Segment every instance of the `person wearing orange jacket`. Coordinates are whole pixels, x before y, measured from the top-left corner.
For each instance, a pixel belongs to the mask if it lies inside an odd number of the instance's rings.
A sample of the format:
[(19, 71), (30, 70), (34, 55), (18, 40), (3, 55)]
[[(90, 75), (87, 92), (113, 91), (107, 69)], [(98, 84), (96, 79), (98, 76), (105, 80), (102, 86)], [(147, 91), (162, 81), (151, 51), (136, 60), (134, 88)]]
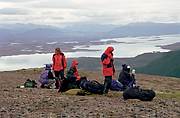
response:
[(77, 85), (78, 86), (80, 81), (80, 77), (78, 71), (78, 61), (74, 59), (72, 62), (71, 66), (69, 70), (70, 71), (68, 71), (66, 76), (68, 81), (73, 83), (74, 81)]
[(63, 92), (69, 90), (70, 89), (79, 88), (80, 81), (80, 77), (78, 71), (78, 61), (74, 59), (72, 62), (70, 69), (67, 71), (66, 77), (63, 82), (61, 88), (60, 86), (59, 92)]
[(56, 79), (56, 84), (55, 82), (56, 88), (57, 89), (59, 89), (61, 84), (61, 81), (64, 80), (65, 76), (64, 78), (64, 71), (67, 65), (67, 63), (64, 53), (61, 52), (60, 48), (56, 48), (55, 51), (55, 55), (54, 53), (52, 59), (53, 63), (52, 68), (54, 72)]
[(114, 75), (115, 71), (114, 63), (113, 54), (114, 48), (112, 47), (108, 47), (102, 55), (101, 57), (102, 67), (102, 71), (104, 78), (105, 76), (104, 83), (104, 88), (103, 93), (106, 94), (107, 94), (109, 90), (111, 85), (112, 77)]
[(80, 77), (78, 71), (78, 61), (74, 59), (72, 62), (71, 66), (67, 74), (67, 78), (72, 78), (73, 76), (76, 80), (77, 81), (81, 80), (80, 79)]

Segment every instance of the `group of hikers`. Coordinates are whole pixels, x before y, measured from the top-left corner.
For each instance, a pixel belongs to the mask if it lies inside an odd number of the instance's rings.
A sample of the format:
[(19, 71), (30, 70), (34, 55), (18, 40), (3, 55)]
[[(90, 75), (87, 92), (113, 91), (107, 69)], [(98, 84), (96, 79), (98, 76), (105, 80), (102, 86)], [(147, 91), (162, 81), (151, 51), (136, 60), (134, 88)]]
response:
[[(64, 54), (61, 50), (60, 48), (56, 48), (55, 51), (55, 52), (52, 57), (52, 64), (46, 64), (45, 70), (44, 70), (40, 76), (40, 80), (39, 81), (41, 84), (41, 88), (53, 88), (58, 89), (59, 92), (63, 92), (69, 89), (74, 88), (82, 88), (84, 80), (88, 81), (86, 77), (81, 77), (78, 72), (78, 62), (76, 59), (72, 60), (72, 62), (71, 66), (67, 72), (66, 77), (65, 74), (65, 70), (67, 67), (67, 61)], [(119, 76), (118, 80), (112, 80), (113, 77), (115, 73), (115, 69), (114, 62), (113, 54), (114, 48), (112, 47), (107, 47), (107, 48), (101, 56), (102, 72), (102, 73), (104, 77), (104, 83), (101, 88), (102, 90), (102, 94), (107, 94), (110, 88), (111, 89), (112, 88), (113, 89), (112, 85), (114, 82), (120, 86), (120, 90), (122, 90), (122, 91), (129, 87), (132, 87), (134, 84), (135, 86), (135, 73), (131, 73), (130, 70), (131, 70), (130, 66), (129, 66), (125, 64), (122, 65), (122, 69), (119, 75)]]

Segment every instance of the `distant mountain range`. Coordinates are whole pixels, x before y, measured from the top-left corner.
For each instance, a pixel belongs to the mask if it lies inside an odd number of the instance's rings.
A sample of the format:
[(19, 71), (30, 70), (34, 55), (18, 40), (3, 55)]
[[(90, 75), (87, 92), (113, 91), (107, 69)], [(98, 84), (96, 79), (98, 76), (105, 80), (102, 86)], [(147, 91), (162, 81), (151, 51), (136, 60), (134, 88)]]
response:
[(109, 36), (112, 37), (125, 37), (129, 36), (131, 37), (146, 36), (150, 36), (154, 35), (155, 36), (162, 35), (179, 34), (180, 34), (180, 24), (176, 23), (168, 23), (170, 24), (166, 23), (167, 24), (163, 23), (132, 23), (130, 24), (116, 28), (109, 32)]
[(67, 27), (59, 27), (43, 25), (27, 24), (11, 24), (0, 25), (0, 40), (3, 41), (17, 41), (15, 40), (22, 41), (30, 41), (34, 40), (43, 41), (58, 41), (56, 40), (65, 41), (88, 41), (100, 39), (105, 33), (110, 31), (116, 26), (110, 25), (106, 25), (88, 24), (84, 23), (80, 24), (76, 23), (78, 24), (69, 24), (65, 26)]
[(26, 24), (1, 24), (0, 27), (0, 41), (17, 41), (15, 40), (22, 41), (36, 40), (41, 41), (58, 41), (56, 40), (65, 41), (87, 41), (98, 40), (104, 38), (128, 37), (127, 36), (133, 37), (142, 36), (163, 35), (176, 34), (180, 34), (180, 23), (153, 23), (147, 22), (149, 23), (133, 23), (121, 26), (115, 25), (101, 25), (97, 24), (79, 23), (68, 24), (68, 25), (61, 27), (57, 27), (44, 25)]

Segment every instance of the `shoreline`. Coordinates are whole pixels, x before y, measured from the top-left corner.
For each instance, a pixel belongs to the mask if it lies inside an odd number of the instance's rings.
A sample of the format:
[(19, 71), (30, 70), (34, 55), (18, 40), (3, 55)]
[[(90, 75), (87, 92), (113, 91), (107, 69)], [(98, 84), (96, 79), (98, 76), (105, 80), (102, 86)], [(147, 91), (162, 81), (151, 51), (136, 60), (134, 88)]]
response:
[[(116, 58), (115, 56), (115, 65), (120, 68), (119, 66), (123, 63), (129, 64), (130, 66), (135, 67), (143, 66), (150, 61), (155, 59), (161, 56), (164, 52), (152, 52), (150, 53), (144, 53), (139, 55), (135, 57), (130, 57)], [(80, 64), (79, 67), (81, 69), (94, 71), (92, 70), (100, 70), (101, 67), (100, 62), (100, 57), (69, 57), (71, 58), (67, 58), (67, 62), (69, 66), (71, 63), (72, 59), (76, 59), (78, 60)], [(20, 66), (20, 67), (15, 64), (14, 66), (13, 64), (9, 70), (7, 65), (7, 69), (0, 69), (0, 72), (9, 71), (13, 71), (26, 69), (41, 68), (42, 68), (45, 63), (34, 65), (34, 63), (32, 63), (33, 65)], [(34, 61), (41, 62), (42, 62), (42, 57), (41, 57), (37, 55), (41, 55), (42, 56), (43, 54), (33, 54), (34, 58)], [(16, 55), (13, 57), (17, 57), (19, 56), (19, 58), (26, 57), (26, 59), (30, 58), (27, 56), (31, 56), (33, 55)], [(48, 56), (48, 54), (44, 54), (44, 55), (45, 58), (50, 57), (54, 53), (50, 53)], [(7, 61), (7, 59), (12, 58), (12, 56), (5, 56), (3, 59)], [(91, 66), (87, 66), (87, 62), (88, 63), (92, 63), (95, 65)], [(12, 61), (16, 62), (18, 59), (9, 60)], [(47, 59), (47, 63), (51, 63), (51, 61), (49, 58), (49, 62)], [(20, 62), (24, 60), (22, 59), (20, 60), (18, 60), (18, 62)], [(143, 59), (145, 63), (143, 63), (141, 62)], [(151, 56), (155, 57), (150, 59), (149, 57), (153, 57)], [(2, 64), (1, 65), (0, 63), (1, 67), (3, 67)], [(35, 57), (38, 57), (36, 60)], [(1, 56), (0, 58), (2, 58)], [(8, 62), (7, 64), (9, 64)], [(86, 64), (84, 64), (85, 62)], [(5, 64), (4, 66), (6, 66)]]
[[(49, 51), (35, 52), (29, 52), (31, 51), (24, 53), (15, 53), (11, 55), (7, 54), (4, 54), (0, 53), (0, 58), (5, 57), (18, 56), (22, 56), (40, 54), (51, 54), (55, 53), (53, 51)], [(178, 43), (174, 43), (169, 45), (165, 45), (161, 46), (162, 45), (156, 46), (161, 48), (163, 49), (170, 50), (167, 52), (173, 51), (180, 50), (180, 42), (176, 42)], [(74, 49), (72, 48), (66, 51), (64, 51), (64, 53), (68, 53), (79, 52), (89, 52), (100, 51), (102, 50), (90, 49), (92, 50), (86, 49)], [(134, 58), (138, 56), (140, 56), (147, 53), (156, 53), (161, 52), (159, 53), (163, 53), (165, 52), (157, 51), (154, 51), (150, 52), (146, 52), (141, 54), (135, 55), (137, 56), (125, 57), (115, 57), (118, 58)], [(90, 55), (90, 58), (99, 58), (94, 56), (91, 57)], [(78, 56), (74, 58), (79, 58)], [(119, 43), (121, 42), (116, 42)], [(83, 55), (82, 57), (84, 57)], [(87, 55), (86, 57), (88, 57)], [(72, 58), (71, 56), (70, 58)]]
[[(141, 45), (143, 46), (143, 41), (149, 41), (150, 43), (154, 41), (157, 43), (157, 41), (166, 40), (166, 38), (173, 41), (174, 39), (172, 38), (176, 37), (176, 42), (174, 42), (170, 43), (166, 41), (156, 45), (154, 45), (154, 47), (158, 47), (163, 50), (176, 50), (180, 49), (180, 42), (178, 42), (177, 38), (180, 37), (179, 33), (178, 35), (167, 35), (143, 37), (125, 37), (121, 39), (121, 38), (104, 39), (100, 39), (95, 41), (82, 41), (76, 42), (78, 41), (70, 42), (66, 42), (54, 41), (44, 42), (40, 40), (41, 41), (26, 41), (26, 42), (15, 40), (10, 42), (10, 41), (5, 42), (0, 44), (0, 57), (5, 56), (20, 55), (33, 54), (40, 53), (38, 54), (48, 53), (52, 53), (56, 47), (60, 47), (63, 52), (77, 52), (79, 51), (84, 52), (101, 51), (97, 48), (98, 46), (111, 45), (117, 45), (122, 44), (122, 46), (126, 46), (125, 44), (129, 45), (138, 44), (137, 46), (139, 46), (138, 42), (139, 43), (142, 43)], [(96, 48), (91, 48), (91, 46), (95, 47), (96, 46)], [(137, 43), (136, 41), (137, 38)], [(158, 49), (153, 49), (156, 50)]]
[[(100, 40), (96, 42), (80, 42), (73, 44), (68, 44), (64, 45), (60, 44), (58, 47), (61, 47), (67, 58), (71, 60), (73, 58), (80, 59), (80, 60), (85, 62), (86, 63), (96, 63), (93, 61), (98, 61), (96, 60), (100, 58), (100, 55), (104, 52), (101, 50), (104, 50), (104, 46), (106, 46), (109, 44), (114, 44), (115, 49), (117, 49), (114, 53), (114, 58), (121, 60), (122, 63), (126, 63), (136, 67), (137, 66), (143, 66), (148, 62), (161, 56), (162, 53), (178, 50), (180, 49), (180, 42), (176, 39), (177, 42), (172, 44), (163, 42), (162, 45), (158, 45), (154, 46), (159, 48), (150, 47), (147, 47), (146, 51), (146, 46), (142, 44), (143, 47), (137, 47), (137, 50), (131, 50), (131, 48), (127, 46), (127, 50), (125, 50), (123, 46), (126, 46), (122, 44), (122, 49), (118, 47), (121, 42), (111, 40), (106, 42), (101, 42), (101, 40)], [(1, 44), (0, 47), (0, 71), (13, 70), (25, 69), (32, 68), (38, 68), (43, 66), (43, 64), (50, 63), (51, 63), (51, 57), (53, 53), (54, 47), (57, 47), (56, 43), (52, 45), (47, 45), (46, 44), (47, 48), (41, 47), (41, 45), (37, 46), (33, 45), (30, 47), (33, 48), (33, 46), (37, 48), (41, 48), (46, 51), (36, 52), (34, 52), (30, 50), (26, 50), (27, 52), (18, 51), (19, 48), (24, 48), (19, 45), (14, 43), (14, 49), (17, 45), (17, 50), (8, 51), (12, 49), (6, 49), (6, 51), (2, 50), (1, 49)], [(134, 45), (136, 46), (140, 46), (139, 43), (138, 45)], [(101, 45), (103, 44), (108, 44), (106, 45)], [(101, 46), (98, 48), (99, 44)], [(90, 62), (89, 60), (94, 60)], [(170, 45), (165, 45), (165, 44), (169, 44)], [(145, 50), (142, 51), (142, 49), (145, 49)], [(153, 58), (154, 59), (149, 59), (149, 58)], [(97, 63), (95, 64), (99, 66)], [(134, 46), (132, 49), (135, 48)], [(131, 42), (132, 38), (130, 41)], [(26, 46), (28, 45), (23, 45)], [(95, 46), (97, 47), (92, 47)], [(156, 57), (153, 56), (155, 55)]]

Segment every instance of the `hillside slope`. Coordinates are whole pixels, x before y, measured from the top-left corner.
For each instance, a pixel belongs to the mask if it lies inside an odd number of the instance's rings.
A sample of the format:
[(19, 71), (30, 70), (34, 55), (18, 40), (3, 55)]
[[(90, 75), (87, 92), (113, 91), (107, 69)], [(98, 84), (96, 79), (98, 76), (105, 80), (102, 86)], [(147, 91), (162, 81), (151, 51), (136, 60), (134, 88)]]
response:
[[(123, 64), (127, 64), (134, 68), (142, 67), (159, 58), (164, 54), (160, 52), (155, 52), (157, 53), (147, 53), (140, 55), (137, 56), (132, 58), (115, 58), (114, 60), (114, 64), (116, 68), (116, 70), (120, 70), (121, 69), (121, 65)], [(98, 58), (85, 57), (81, 57), (76, 59), (79, 61), (79, 66), (78, 64), (79, 69), (89, 71), (87, 70), (92, 71), (100, 71), (102, 67), (100, 57)], [(71, 64), (72, 58), (69, 58), (68, 61), (68, 68)]]
[(139, 72), (148, 74), (152, 74), (166, 76), (180, 77), (180, 51), (171, 51), (173, 52), (163, 53), (165, 54), (161, 57), (153, 61), (147, 65), (143, 67), (137, 69), (138, 71)]

